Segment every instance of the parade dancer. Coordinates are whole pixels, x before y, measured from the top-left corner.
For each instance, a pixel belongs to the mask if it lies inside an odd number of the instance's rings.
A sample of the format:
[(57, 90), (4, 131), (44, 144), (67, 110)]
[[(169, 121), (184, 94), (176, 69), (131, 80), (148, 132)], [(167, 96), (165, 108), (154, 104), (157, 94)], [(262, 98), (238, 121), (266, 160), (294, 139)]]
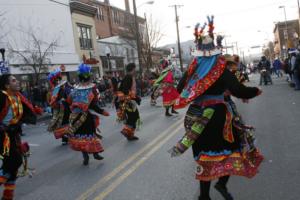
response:
[(16, 187), (16, 182), (18, 171), (23, 162), (23, 155), (28, 152), (23, 152), (28, 150), (28, 143), (22, 143), (20, 135), (22, 127), (21, 128), (22, 123), (36, 124), (36, 114), (40, 114), (42, 111), (41, 109), (33, 106), (25, 97), (21, 95), (20, 90), (20, 85), (18, 80), (12, 75), (8, 74), (5, 74), (0, 77), (0, 147), (0, 156), (2, 160), (2, 166), (0, 170), (0, 185), (4, 185), (2, 200), (12, 200), (14, 196), (14, 191)]
[(157, 72), (152, 72), (151, 75), (150, 79), (151, 81), (152, 86), (150, 100), (150, 104), (151, 106), (155, 106), (157, 103), (157, 99), (161, 94), (161, 90), (159, 86), (160, 85), (155, 84), (157, 85), (154, 84), (157, 78), (159, 78), (159, 73)]
[(141, 99), (136, 93), (136, 86), (135, 73), (136, 65), (133, 63), (129, 63), (126, 67), (127, 74), (126, 75), (122, 81), (120, 87), (119, 86), (118, 99), (119, 103), (118, 120), (120, 121), (124, 121), (124, 126), (121, 132), (127, 139), (128, 141), (132, 141), (140, 139), (139, 138), (135, 136), (135, 131), (137, 127), (140, 122), (139, 109), (138, 111), (137, 105), (140, 105), (141, 101)]
[(60, 129), (67, 125), (69, 121), (70, 110), (69, 105), (66, 101), (67, 98), (71, 91), (72, 87), (67, 82), (62, 80), (61, 70), (60, 69), (56, 69), (48, 75), (48, 79), (50, 83), (51, 91), (50, 101), (49, 103), (52, 109), (52, 111), (53, 115), (47, 130), (50, 132), (54, 132), (55, 137), (56, 139), (61, 138), (62, 138), (62, 144), (65, 145), (68, 143), (68, 139), (67, 135), (63, 135), (59, 134), (61, 133)]
[(69, 144), (72, 149), (76, 151), (81, 151), (83, 156), (83, 164), (88, 166), (89, 162), (89, 154), (93, 154), (94, 159), (98, 160), (102, 160), (104, 158), (98, 154), (104, 151), (104, 150), (99, 137), (96, 132), (100, 122), (99, 113), (105, 116), (109, 116), (109, 113), (102, 109), (99, 105), (99, 93), (97, 89), (95, 84), (91, 83), (91, 67), (85, 64), (81, 64), (78, 69), (79, 83), (74, 88), (69, 96), (67, 101), (69, 102), (71, 111), (69, 122), (69, 126), (68, 126), (66, 131), (69, 135)]
[(178, 89), (181, 93), (180, 97), (176, 101), (175, 108), (182, 108), (190, 104), (189, 108), (186, 114), (184, 122), (186, 133), (180, 141), (170, 150), (171, 156), (178, 156), (184, 153), (188, 148), (192, 146), (194, 157), (198, 165), (196, 173), (196, 177), (200, 182), (200, 193), (199, 200), (210, 200), (210, 185), (212, 180), (219, 179), (215, 186), (218, 192), (227, 200), (233, 200), (232, 196), (228, 191), (226, 185), (231, 175), (238, 175), (250, 178), (256, 175), (259, 166), (263, 159), (258, 150), (250, 151), (245, 153), (241, 151), (242, 142), (239, 136), (235, 134), (232, 126), (233, 114), (230, 106), (224, 101), (224, 91), (229, 90), (231, 94), (238, 98), (249, 99), (259, 95), (263, 92), (257, 88), (253, 87), (247, 87), (241, 84), (237, 79), (226, 67), (227, 63), (225, 59), (221, 54), (221, 41), (217, 41), (217, 47), (214, 43), (213, 24), (213, 17), (208, 17), (208, 35), (203, 35), (206, 24), (199, 29), (199, 23), (195, 28), (196, 45), (197, 49), (193, 52), (194, 58), (183, 78), (180, 82)]
[(162, 91), (163, 103), (164, 108), (165, 106), (165, 116), (170, 117), (168, 116), (172, 116), (169, 111), (171, 107), (171, 113), (176, 114), (178, 114), (178, 112), (174, 110), (173, 106), (175, 102), (176, 99), (179, 95), (174, 85), (175, 84), (173, 75), (172, 68), (168, 61), (164, 59), (165, 60), (162, 60), (161, 66), (163, 70), (162, 73), (159, 78), (155, 81), (154, 85), (157, 86), (161, 85), (160, 86)]

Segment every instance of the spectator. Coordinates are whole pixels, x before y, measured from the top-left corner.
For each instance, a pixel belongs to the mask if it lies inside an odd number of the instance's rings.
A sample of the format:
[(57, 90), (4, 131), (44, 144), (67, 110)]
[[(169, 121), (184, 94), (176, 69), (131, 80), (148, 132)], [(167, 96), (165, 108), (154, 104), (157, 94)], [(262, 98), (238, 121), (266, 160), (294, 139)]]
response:
[(278, 57), (274, 60), (273, 65), (273, 67), (276, 75), (278, 76), (276, 77), (282, 77), (283, 75), (281, 71), (282, 67), (282, 64), (279, 58)]
[(300, 90), (300, 81), (299, 77), (300, 69), (300, 54), (298, 51), (295, 58), (295, 62), (293, 62), (292, 66), (293, 78), (295, 86), (295, 90)]

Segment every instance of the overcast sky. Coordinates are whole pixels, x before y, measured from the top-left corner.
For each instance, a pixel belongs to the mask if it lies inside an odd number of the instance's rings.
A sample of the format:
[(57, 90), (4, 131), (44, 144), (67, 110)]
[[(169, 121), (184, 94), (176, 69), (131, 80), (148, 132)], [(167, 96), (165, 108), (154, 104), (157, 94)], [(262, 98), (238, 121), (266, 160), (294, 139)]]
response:
[[(204, 23), (207, 15), (215, 14), (215, 32), (220, 32), (227, 35), (227, 43), (238, 42), (238, 46), (247, 54), (249, 47), (263, 44), (268, 40), (273, 41), (273, 34), (274, 22), (283, 21), (285, 20), (283, 9), (277, 8), (282, 5), (286, 7), (287, 20), (298, 18), (297, 7), (297, 0), (223, 0), (208, 0), (204, 1), (200, 0), (156, 0), (153, 5), (144, 4), (148, 0), (136, 0), (139, 15), (143, 16), (145, 11), (148, 15), (152, 14), (153, 18), (158, 21), (162, 28), (162, 31), (165, 35), (159, 45), (163, 45), (176, 42), (176, 32), (174, 8), (168, 7), (171, 5), (178, 4), (184, 6), (178, 9), (180, 33), (181, 42), (193, 39), (193, 27), (197, 22)], [(111, 4), (124, 9), (124, 0), (110, 0)], [(260, 49), (250, 49), (250, 53), (254, 53)], [(186, 26), (191, 26), (191, 28), (186, 28)], [(129, 0), (131, 4), (133, 0)]]

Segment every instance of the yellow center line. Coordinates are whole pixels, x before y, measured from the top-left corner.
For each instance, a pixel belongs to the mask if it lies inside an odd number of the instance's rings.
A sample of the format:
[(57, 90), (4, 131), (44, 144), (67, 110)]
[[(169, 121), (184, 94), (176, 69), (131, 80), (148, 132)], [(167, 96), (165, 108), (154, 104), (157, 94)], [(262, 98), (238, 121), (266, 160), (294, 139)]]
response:
[(148, 151), (148, 149), (150, 149), (155, 145), (161, 140), (169, 134), (176, 126), (180, 126), (183, 120), (183, 118), (182, 118), (175, 123), (164, 131), (165, 132), (160, 133), (156, 138), (149, 143), (143, 148), (134, 154), (123, 162), (116, 168), (104, 177), (101, 179), (85, 192), (79, 196), (76, 200), (85, 200), (98, 190), (101, 187), (106, 183), (112, 179), (119, 173), (124, 169), (136, 159), (144, 153)]
[(174, 131), (161, 141), (154, 146), (151, 150), (135, 163), (124, 173), (118, 178), (114, 181), (102, 192), (93, 200), (104, 200), (105, 196), (106, 197), (113, 191), (128, 177), (134, 172), (147, 160), (157, 151), (172, 137), (175, 136), (180, 129), (184, 129), (181, 127), (177, 127)]

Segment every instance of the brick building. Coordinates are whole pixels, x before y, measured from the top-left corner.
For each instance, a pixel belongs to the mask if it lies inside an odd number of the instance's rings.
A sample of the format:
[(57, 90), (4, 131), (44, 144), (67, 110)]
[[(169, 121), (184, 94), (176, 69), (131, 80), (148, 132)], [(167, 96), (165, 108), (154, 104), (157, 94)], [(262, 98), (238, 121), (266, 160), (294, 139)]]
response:
[[(104, 73), (111, 70), (120, 72), (123, 71), (125, 65), (129, 62), (135, 62), (138, 67), (138, 62), (137, 51), (134, 33), (135, 30), (134, 25), (134, 15), (130, 11), (129, 0), (125, 0), (125, 8), (124, 10), (111, 5), (109, 0), (105, 0), (102, 2), (94, 0), (79, 0), (79, 1), (93, 6), (97, 8), (97, 12), (95, 16), (94, 15), (95, 20), (96, 32), (99, 47), (100, 57), (103, 64), (103, 69)], [(108, 57), (105, 49), (111, 49), (112, 46), (119, 46), (121, 45), (125, 45), (121, 48), (124, 50), (122, 54), (119, 53), (114, 55), (112, 49), (109, 58)], [(138, 17), (139, 28), (141, 33), (144, 32), (145, 19), (141, 17)], [(111, 63), (111, 67), (106, 63)], [(114, 44), (113, 41), (116, 41)], [(116, 40), (116, 36), (118, 39)]]
[(276, 53), (282, 57), (284, 57), (286, 54), (286, 50), (289, 48), (293, 48), (297, 47), (298, 42), (299, 38), (299, 20), (297, 19), (295, 20), (290, 20), (285, 23), (286, 22), (280, 22), (276, 23), (273, 31), (275, 40), (275, 46), (274, 48)]

